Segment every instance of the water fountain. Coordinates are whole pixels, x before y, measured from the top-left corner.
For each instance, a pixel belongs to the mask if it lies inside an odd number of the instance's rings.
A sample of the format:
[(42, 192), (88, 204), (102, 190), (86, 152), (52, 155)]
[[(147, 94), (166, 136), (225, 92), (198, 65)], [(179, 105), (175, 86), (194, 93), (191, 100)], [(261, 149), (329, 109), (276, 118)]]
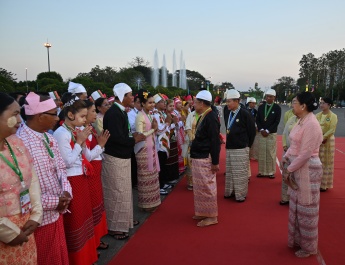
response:
[(165, 54), (163, 56), (163, 65), (161, 71), (162, 69), (161, 79), (161, 83), (163, 87), (167, 87), (167, 69), (166, 65)]
[(158, 85), (159, 83), (159, 68), (158, 53), (156, 48), (154, 56), (154, 61), (152, 73), (152, 77), (151, 79), (152, 81), (152, 85), (155, 89)]
[(173, 65), (172, 80), (172, 86), (175, 87), (177, 86), (177, 82), (176, 69), (177, 71), (176, 66), (176, 56), (175, 51), (174, 49), (173, 56)]

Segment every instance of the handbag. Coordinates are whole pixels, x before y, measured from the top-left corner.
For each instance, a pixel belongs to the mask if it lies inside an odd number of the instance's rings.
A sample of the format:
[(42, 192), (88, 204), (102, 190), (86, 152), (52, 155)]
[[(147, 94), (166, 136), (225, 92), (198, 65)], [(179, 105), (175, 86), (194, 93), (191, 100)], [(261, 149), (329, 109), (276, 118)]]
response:
[(291, 189), (296, 190), (298, 189), (298, 186), (295, 179), (294, 174), (293, 172), (289, 173), (287, 173), (287, 167), (288, 167), (290, 163), (285, 162), (283, 168), (284, 168), (282, 176), (283, 178), (283, 180)]

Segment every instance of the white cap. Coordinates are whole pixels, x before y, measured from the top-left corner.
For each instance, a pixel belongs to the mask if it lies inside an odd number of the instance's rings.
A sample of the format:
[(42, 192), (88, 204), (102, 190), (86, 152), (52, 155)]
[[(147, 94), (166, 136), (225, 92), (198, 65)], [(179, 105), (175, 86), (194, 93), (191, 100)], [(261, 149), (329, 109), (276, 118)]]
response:
[(269, 89), (265, 92), (265, 96), (268, 95), (276, 96), (276, 91), (273, 89)]
[(92, 100), (95, 101), (99, 98), (105, 98), (101, 91), (99, 90), (95, 91), (91, 94), (91, 96)]
[(162, 100), (163, 100), (163, 98), (160, 94), (156, 94), (155, 96), (154, 94), (154, 102), (157, 103)]
[(76, 83), (70, 81), (69, 84), (68, 88), (68, 92), (75, 94), (78, 93), (87, 93), (87, 92), (83, 85)]
[(196, 96), (197, 99), (200, 99), (211, 102), (212, 100), (212, 96), (210, 92), (206, 90), (203, 90), (199, 92)]
[(127, 84), (123, 83), (119, 83), (115, 85), (113, 89), (114, 95), (118, 97), (120, 101), (121, 102), (122, 102), (125, 94), (131, 92), (132, 92), (132, 90)]
[(253, 102), (256, 103), (256, 99), (253, 97), (248, 97), (247, 99), (247, 103)]
[(237, 90), (233, 89), (231, 89), (227, 91), (226, 98), (229, 99), (238, 99), (240, 98), (240, 94)]

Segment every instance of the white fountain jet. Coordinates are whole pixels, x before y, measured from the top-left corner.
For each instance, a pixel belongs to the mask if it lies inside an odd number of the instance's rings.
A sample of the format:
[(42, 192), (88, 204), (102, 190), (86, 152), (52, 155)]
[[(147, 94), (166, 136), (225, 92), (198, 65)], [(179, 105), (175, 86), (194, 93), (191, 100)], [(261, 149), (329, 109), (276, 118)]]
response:
[(159, 68), (158, 53), (156, 48), (154, 56), (154, 62), (152, 71), (152, 75), (151, 82), (153, 87), (156, 88), (159, 84)]
[(177, 71), (176, 67), (177, 69), (176, 64), (176, 56), (175, 51), (174, 49), (173, 56), (173, 65), (172, 80), (172, 86), (175, 87), (177, 86), (177, 80), (176, 69)]
[(167, 69), (166, 64), (165, 53), (163, 56), (163, 65), (161, 71), (162, 69), (161, 79), (161, 83), (163, 87), (167, 87)]

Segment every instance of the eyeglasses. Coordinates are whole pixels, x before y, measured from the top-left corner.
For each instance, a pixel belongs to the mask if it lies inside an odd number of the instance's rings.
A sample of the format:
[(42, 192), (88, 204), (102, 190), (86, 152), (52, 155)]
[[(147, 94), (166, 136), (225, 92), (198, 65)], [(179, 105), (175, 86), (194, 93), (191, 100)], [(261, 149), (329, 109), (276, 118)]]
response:
[(58, 116), (58, 113), (54, 113), (44, 112), (40, 114), (47, 114), (53, 116)]

